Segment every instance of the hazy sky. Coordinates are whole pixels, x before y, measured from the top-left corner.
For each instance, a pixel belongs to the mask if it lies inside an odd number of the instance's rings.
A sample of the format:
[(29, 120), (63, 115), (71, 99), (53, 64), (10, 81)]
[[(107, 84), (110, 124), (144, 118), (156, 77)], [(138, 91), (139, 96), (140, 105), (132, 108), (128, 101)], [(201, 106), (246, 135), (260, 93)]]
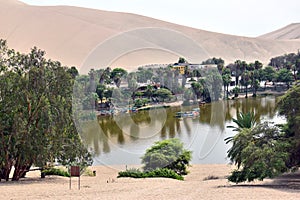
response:
[(69, 5), (114, 11), (119, 11), (139, 14), (175, 23), (193, 27), (206, 30), (230, 34), (246, 36), (257, 36), (275, 30), (291, 23), (300, 22), (300, 13), (299, 9), (300, 5), (300, 0), (21, 0), (24, 2), (33, 5)]

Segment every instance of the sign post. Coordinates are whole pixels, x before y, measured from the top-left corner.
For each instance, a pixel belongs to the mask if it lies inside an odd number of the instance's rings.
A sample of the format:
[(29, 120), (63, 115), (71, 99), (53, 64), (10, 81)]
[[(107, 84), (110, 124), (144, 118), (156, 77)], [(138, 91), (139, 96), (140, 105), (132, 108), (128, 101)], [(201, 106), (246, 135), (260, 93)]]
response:
[(78, 166), (71, 166), (70, 169), (70, 183), (69, 187), (71, 190), (71, 179), (72, 175), (74, 177), (78, 177), (78, 188), (80, 191), (80, 167)]

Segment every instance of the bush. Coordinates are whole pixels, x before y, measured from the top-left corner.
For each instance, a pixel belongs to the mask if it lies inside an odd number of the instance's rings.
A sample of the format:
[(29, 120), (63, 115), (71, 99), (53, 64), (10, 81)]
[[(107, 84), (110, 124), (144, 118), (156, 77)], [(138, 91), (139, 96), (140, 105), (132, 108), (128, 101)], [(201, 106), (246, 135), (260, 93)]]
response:
[(144, 171), (134, 168), (124, 171), (119, 172), (118, 178), (119, 177), (146, 178), (156, 177), (160, 177), (171, 178), (179, 180), (184, 180), (182, 175), (186, 175), (188, 173), (187, 168), (191, 159), (191, 152), (183, 148), (183, 143), (178, 139), (169, 139), (157, 142), (151, 147), (147, 149), (145, 154), (142, 158), (142, 163), (145, 164)]
[(87, 176), (96, 176), (96, 171), (93, 171), (88, 168), (85, 168), (83, 171), (82, 175)]
[(61, 169), (55, 168), (50, 168), (48, 169), (42, 170), (42, 174), (43, 173), (46, 175), (54, 175), (66, 177), (70, 177), (70, 176), (69, 172), (65, 171)]
[(143, 172), (138, 169), (131, 169), (124, 171), (119, 172), (118, 178), (123, 177), (140, 178), (153, 178), (158, 177), (171, 178), (179, 180), (184, 180), (184, 178), (182, 176), (177, 174), (177, 173), (170, 169), (163, 168), (159, 168), (157, 169)]
[(151, 147), (147, 149), (145, 154), (142, 158), (142, 163), (145, 164), (144, 169), (144, 170), (149, 171), (156, 170), (154, 169), (160, 168), (164, 168), (172, 170), (179, 175), (185, 175), (188, 173), (187, 168), (191, 159), (191, 151), (189, 151), (183, 148), (183, 143), (178, 139), (167, 139), (169, 140), (165, 140), (157, 142)]
[(146, 105), (149, 101), (148, 99), (136, 99), (134, 102), (134, 107), (140, 108), (141, 107)]

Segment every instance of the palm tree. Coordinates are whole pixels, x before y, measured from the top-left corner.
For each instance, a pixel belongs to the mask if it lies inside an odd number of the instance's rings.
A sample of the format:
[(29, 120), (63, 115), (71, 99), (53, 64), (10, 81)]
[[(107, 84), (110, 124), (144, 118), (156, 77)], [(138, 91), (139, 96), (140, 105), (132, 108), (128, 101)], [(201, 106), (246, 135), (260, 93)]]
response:
[(245, 98), (248, 98), (248, 86), (250, 83), (250, 72), (246, 71), (242, 74), (241, 84), (245, 87), (245, 92), (246, 94)]
[(246, 148), (249, 142), (250, 140), (251, 142), (251, 134), (249, 134), (251, 131), (251, 129), (241, 129), (239, 132), (239, 133), (232, 137), (229, 137), (225, 139), (226, 143), (232, 142), (232, 147), (227, 151), (228, 155), (227, 155), (234, 164), (236, 164), (238, 168), (240, 168), (242, 161), (243, 157), (242, 154), (242, 150)]
[[(227, 98), (228, 98), (228, 87), (231, 82), (231, 72), (229, 68), (225, 68), (224, 70), (223, 68), (222, 75), (223, 84), (224, 88), (224, 99)], [(225, 93), (227, 93), (227, 95), (226, 97)]]
[(236, 122), (237, 127), (231, 126), (226, 126), (229, 128), (234, 128), (233, 132), (234, 131), (241, 131), (243, 129), (249, 129), (253, 127), (257, 124), (258, 120), (258, 118), (253, 112), (249, 112), (245, 113), (240, 112), (237, 116), (237, 119), (232, 119), (235, 124)]
[(278, 127), (271, 125), (267, 122), (264, 122), (252, 128), (248, 129), (242, 129), (238, 134), (234, 136), (233, 143), (232, 147), (228, 150), (228, 156), (232, 162), (236, 164), (239, 170), (234, 170), (228, 178), (228, 180), (236, 183), (248, 181), (252, 181), (255, 179), (262, 180), (265, 178), (272, 178), (285, 172), (289, 169), (286, 164), (288, 160), (288, 156), (287, 152), (290, 147), (289, 142), (282, 134), (282, 133)]
[(252, 138), (249, 138), (249, 132), (251, 132), (252, 128), (256, 126), (258, 119), (253, 112), (242, 113), (242, 112), (237, 115), (237, 119), (232, 118), (233, 122), (237, 125), (237, 127), (231, 126), (227, 126), (227, 128), (234, 128), (233, 131), (238, 131), (239, 133), (234, 136), (225, 138), (226, 144), (230, 143), (231, 142), (233, 143), (231, 148), (228, 151), (228, 158), (229, 156), (233, 162), (234, 160), (236, 165), (237, 164), (239, 169), (239, 167), (242, 159), (241, 156), (241, 151), (246, 147), (247, 141)]
[(240, 60), (236, 60), (234, 64), (235, 68), (235, 85), (238, 86), (239, 81), (238, 80), (240, 75), (241, 61)]
[[(244, 129), (250, 129), (257, 125), (258, 119), (258, 118), (253, 112), (249, 112), (245, 113), (240, 112), (237, 116), (237, 119), (232, 118), (233, 122), (237, 125), (237, 127), (233, 126), (227, 126), (227, 128), (234, 128), (233, 131), (237, 131), (240, 132)], [(226, 143), (232, 142), (233, 138), (234, 137), (229, 137), (225, 139)]]

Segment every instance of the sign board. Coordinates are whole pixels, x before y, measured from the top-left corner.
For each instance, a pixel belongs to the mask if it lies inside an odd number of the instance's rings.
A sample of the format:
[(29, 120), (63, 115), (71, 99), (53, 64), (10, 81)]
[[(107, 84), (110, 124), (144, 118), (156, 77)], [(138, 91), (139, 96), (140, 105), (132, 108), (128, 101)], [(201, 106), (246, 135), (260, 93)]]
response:
[(71, 171), (70, 175), (74, 177), (79, 177), (80, 175), (80, 167), (78, 166), (71, 166), (71, 170), (69, 171)]

